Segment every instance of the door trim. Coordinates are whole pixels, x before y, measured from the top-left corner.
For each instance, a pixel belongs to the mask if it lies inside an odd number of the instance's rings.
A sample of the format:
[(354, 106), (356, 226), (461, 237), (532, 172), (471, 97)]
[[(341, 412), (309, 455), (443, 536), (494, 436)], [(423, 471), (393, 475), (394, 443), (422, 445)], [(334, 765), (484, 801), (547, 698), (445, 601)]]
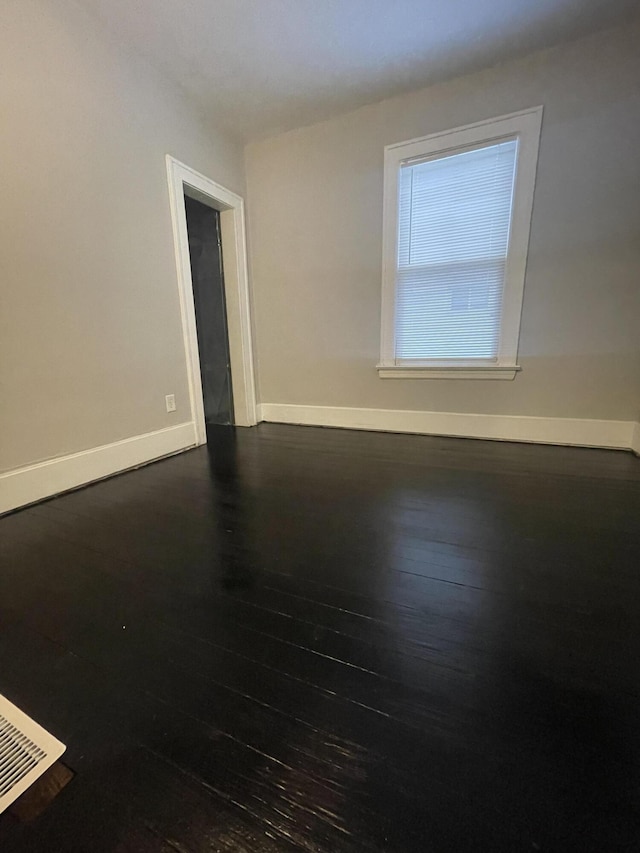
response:
[(190, 398), (191, 414), (195, 427), (197, 444), (204, 444), (206, 440), (204, 409), (187, 229), (184, 201), (184, 193), (219, 211), (224, 271), (224, 289), (226, 305), (232, 380), (234, 392), (234, 424), (241, 426), (254, 426), (257, 422), (257, 413), (254, 369), (244, 206), (242, 197), (225, 188), (167, 154), (166, 161), (183, 337)]

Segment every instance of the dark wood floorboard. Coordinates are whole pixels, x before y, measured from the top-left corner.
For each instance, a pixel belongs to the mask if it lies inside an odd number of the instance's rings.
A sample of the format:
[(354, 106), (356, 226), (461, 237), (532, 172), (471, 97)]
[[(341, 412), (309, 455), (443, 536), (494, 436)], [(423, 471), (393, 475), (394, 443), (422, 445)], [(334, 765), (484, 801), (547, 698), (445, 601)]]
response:
[(310, 853), (490, 851), (638, 851), (640, 839), (640, 460), (626, 453), (262, 424), (253, 430), (215, 430), (209, 445), (0, 518), (0, 690), (68, 745), (64, 761), (77, 775), (36, 821), (22, 824), (6, 813), (0, 819), (0, 851), (183, 851), (306, 851)]

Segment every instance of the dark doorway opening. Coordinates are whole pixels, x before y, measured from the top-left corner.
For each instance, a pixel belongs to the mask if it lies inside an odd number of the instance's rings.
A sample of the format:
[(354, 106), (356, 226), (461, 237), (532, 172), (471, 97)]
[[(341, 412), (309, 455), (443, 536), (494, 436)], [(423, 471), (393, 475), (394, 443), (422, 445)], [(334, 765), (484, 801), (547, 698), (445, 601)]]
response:
[(233, 397), (229, 350), (219, 212), (192, 198), (185, 196), (185, 204), (197, 333), (205, 419), (208, 438), (217, 425), (228, 425), (233, 423)]

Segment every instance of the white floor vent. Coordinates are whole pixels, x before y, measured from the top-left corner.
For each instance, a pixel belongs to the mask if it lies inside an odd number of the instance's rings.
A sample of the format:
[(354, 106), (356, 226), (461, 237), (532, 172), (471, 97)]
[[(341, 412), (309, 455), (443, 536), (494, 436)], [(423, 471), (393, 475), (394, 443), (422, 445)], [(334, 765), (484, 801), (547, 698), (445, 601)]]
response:
[(0, 694), (0, 814), (62, 755), (66, 747)]

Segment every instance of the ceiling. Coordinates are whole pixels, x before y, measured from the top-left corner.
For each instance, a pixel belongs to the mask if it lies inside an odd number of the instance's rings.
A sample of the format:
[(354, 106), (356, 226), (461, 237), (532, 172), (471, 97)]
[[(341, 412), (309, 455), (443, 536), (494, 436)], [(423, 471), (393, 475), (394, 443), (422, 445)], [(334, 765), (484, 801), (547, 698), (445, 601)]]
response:
[(637, 0), (82, 0), (120, 40), (124, 41), (177, 81), (211, 118), (246, 141), (307, 124), (389, 96), (484, 67), (621, 22), (637, 13)]

